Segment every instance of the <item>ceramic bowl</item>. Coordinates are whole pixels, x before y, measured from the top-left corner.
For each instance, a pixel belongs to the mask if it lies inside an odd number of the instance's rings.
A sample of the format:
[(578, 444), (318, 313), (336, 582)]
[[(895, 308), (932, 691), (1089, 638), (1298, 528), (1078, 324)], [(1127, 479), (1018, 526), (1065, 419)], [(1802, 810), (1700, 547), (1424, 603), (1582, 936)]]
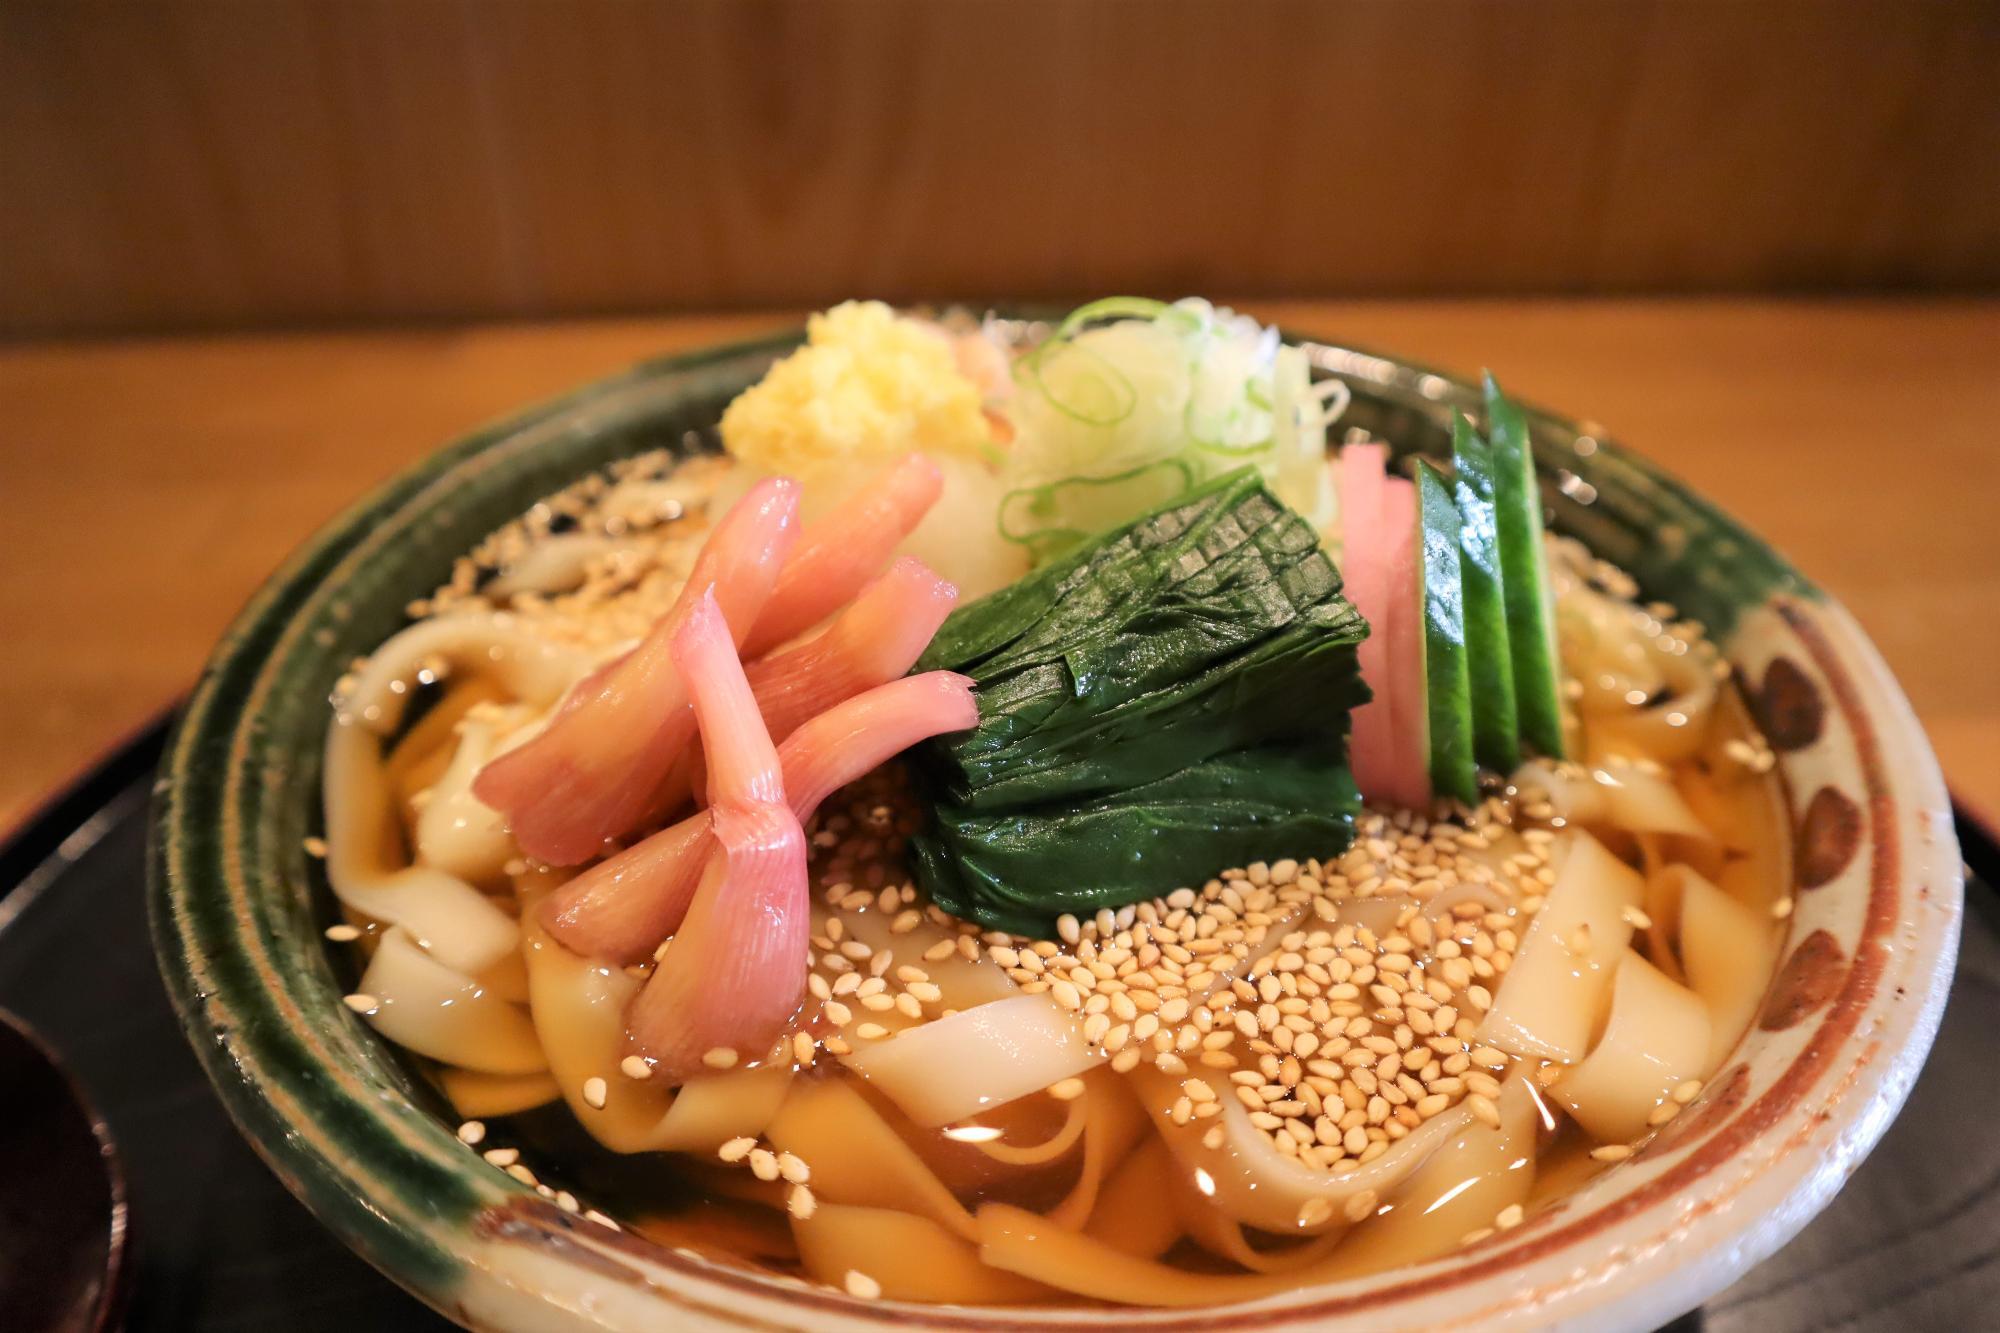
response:
[[(404, 623), (404, 605), (443, 581), (454, 558), (540, 497), (617, 458), (647, 449), (707, 450), (723, 405), (798, 340), (794, 333), (656, 361), (474, 434), (414, 466), (330, 524), (258, 592), (223, 640), (195, 690), (165, 764), (154, 814), (150, 900), (159, 963), (188, 1034), (231, 1114), (274, 1171), (342, 1240), (426, 1302), (472, 1328), (1049, 1329), (1099, 1323), (1100, 1312), (920, 1307), (863, 1301), (645, 1243), (563, 1213), (459, 1144), (424, 1083), (341, 1003), (343, 968), (322, 939), (333, 901), (301, 844), (319, 825), (319, 753), (335, 678)], [(1945, 790), (1933, 755), (1897, 685), (1853, 620), (1751, 533), (1597, 431), (1539, 412), (1532, 419), (1554, 521), (1710, 628), (1737, 671), (1779, 756), (1796, 826), (1796, 905), (1779, 969), (1758, 1019), (1698, 1100), (1642, 1153), (1514, 1229), (1441, 1261), (1246, 1305), (1188, 1311), (1120, 1311), (1126, 1329), (1512, 1327), (1650, 1328), (1698, 1304), (1786, 1242), (1837, 1190), (1904, 1101), (1938, 1024), (1957, 942), (1962, 883)], [(1441, 455), (1449, 409), (1478, 402), (1473, 386), (1417, 366), (1326, 343), (1309, 343), (1318, 374), (1345, 378), (1355, 395), (1345, 425)]]

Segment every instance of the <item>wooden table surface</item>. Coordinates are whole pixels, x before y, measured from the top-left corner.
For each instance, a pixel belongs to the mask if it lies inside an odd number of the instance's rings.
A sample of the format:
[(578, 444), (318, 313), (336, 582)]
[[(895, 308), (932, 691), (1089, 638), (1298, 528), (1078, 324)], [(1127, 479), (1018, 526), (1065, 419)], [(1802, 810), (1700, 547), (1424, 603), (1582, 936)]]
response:
[[(289, 549), (367, 488), (471, 426), (651, 354), (776, 327), (791, 317), (776, 314), (0, 346), (0, 626), (0, 829), (22, 815), (49, 789), (185, 690), (234, 610)], [(1464, 372), (1491, 365), (1518, 394), (1593, 421), (1683, 476), (1770, 539), (1858, 615), (1902, 679), (1957, 791), (1988, 812), (2000, 804), (2000, 302), (1725, 301), (1245, 304), (1259, 315)]]

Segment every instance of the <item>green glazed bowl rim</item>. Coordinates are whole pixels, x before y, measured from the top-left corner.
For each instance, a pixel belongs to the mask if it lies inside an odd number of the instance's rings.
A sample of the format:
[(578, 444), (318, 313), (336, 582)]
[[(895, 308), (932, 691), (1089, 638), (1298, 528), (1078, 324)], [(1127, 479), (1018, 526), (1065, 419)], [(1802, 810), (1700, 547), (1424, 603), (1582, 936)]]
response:
[[(474, 432), (406, 469), (325, 525), (260, 588), (225, 634), (191, 695), (167, 753), (152, 813), (148, 897), (155, 948), (171, 1001), (228, 1113), (285, 1185), (356, 1251), (425, 1301), (474, 1328), (624, 1328), (670, 1315), (698, 1327), (1063, 1327), (1089, 1321), (1088, 1310), (982, 1311), (867, 1303), (619, 1237), (565, 1215), (467, 1150), (380, 1041), (341, 1006), (336, 964), (317, 941), (326, 901), (297, 837), (317, 822), (317, 746), (281, 729), (325, 695), (301, 699), (301, 675), (331, 684), (345, 627), (395, 614), (421, 587), (352, 597), (385, 547), (478, 519), (487, 529), (622, 451), (615, 432), (689, 402), (717, 404), (801, 339), (792, 329), (649, 361)], [(1670, 1151), (1507, 1236), (1414, 1270), (1221, 1310), (1121, 1312), (1120, 1319), (1149, 1329), (1427, 1323), (1454, 1312), (1420, 1289), (1438, 1280), (1496, 1325), (1585, 1315), (1609, 1326), (1640, 1326), (1689, 1309), (1795, 1233), (1886, 1127), (1930, 1045), (1955, 953), (1960, 888), (1942, 777), (1895, 683), (1853, 623), (1776, 553), (1683, 485), (1591, 429), (1534, 408), (1530, 413), (1556, 523), (1708, 623), (1779, 730), (1797, 720), (1795, 676), (1815, 702), (1817, 726), (1780, 757), (1808, 841), (1822, 795), (1833, 793), (1835, 835), (1858, 830), (1801, 907), (1792, 954), (1729, 1082)], [(1356, 394), (1351, 416), (1404, 451), (1442, 449), (1452, 409), (1478, 412), (1474, 385), (1420, 365), (1318, 340), (1300, 338), (1320, 375), (1340, 376)], [(1807, 1123), (1807, 1109), (1840, 1136), (1831, 1149), (1802, 1132), (1767, 1153), (1773, 1135)], [(464, 496), (529, 498), (470, 518)], [(1896, 931), (1907, 939), (1892, 957), (1874, 957)]]

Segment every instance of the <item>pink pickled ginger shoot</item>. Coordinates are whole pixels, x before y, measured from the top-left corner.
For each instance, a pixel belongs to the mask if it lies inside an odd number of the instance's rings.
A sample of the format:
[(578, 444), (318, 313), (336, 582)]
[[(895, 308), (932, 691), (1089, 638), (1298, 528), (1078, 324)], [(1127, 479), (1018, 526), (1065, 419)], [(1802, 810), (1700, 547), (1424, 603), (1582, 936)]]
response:
[[(645, 840), (561, 886), (542, 907), (544, 923), (557, 939), (579, 954), (625, 965), (649, 959), (660, 941), (680, 928), (697, 890), (711, 848), (709, 811), (704, 810)], [(979, 719), (970, 679), (953, 673), (935, 672), (893, 680), (836, 705), (796, 729), (778, 748), (783, 784), (793, 812), (803, 825), (827, 795), (869, 773), (900, 752), (928, 738), (971, 728)]]
[(674, 636), (671, 654), (691, 697), (709, 766), (711, 848), (682, 928), (626, 1015), (633, 1051), (655, 1062), (663, 1076), (678, 1081), (702, 1069), (761, 1059), (773, 1048), (798, 1010), (805, 984), (810, 931), (806, 842), (800, 821), (787, 802), (779, 759), (743, 671), (728, 625), (713, 593), (704, 593)]
[(905, 557), (865, 588), (825, 631), (798, 647), (748, 664), (746, 672), (772, 737), (782, 740), (801, 724), (839, 702), (904, 675), (915, 664), (955, 605), (958, 590), (916, 559)]
[(850, 601), (889, 559), (892, 552), (918, 525), (942, 492), (942, 474), (935, 463), (920, 453), (911, 453), (873, 475), (834, 513), (808, 527), (785, 564), (775, 590), (742, 645), (746, 659), (753, 659), (820, 623)]
[(475, 795), (506, 818), (516, 842), (527, 856), (552, 865), (574, 865), (599, 854), (607, 841), (630, 833), (656, 811), (658, 789), (693, 737), (694, 726), (686, 689), (670, 649), (676, 635), (701, 597), (711, 594), (729, 625), (750, 626), (765, 608), (796, 535), (797, 486), (786, 479), (760, 482), (729, 511), (710, 535), (679, 598), (636, 648), (579, 683), (541, 734), (488, 764), (473, 782)]

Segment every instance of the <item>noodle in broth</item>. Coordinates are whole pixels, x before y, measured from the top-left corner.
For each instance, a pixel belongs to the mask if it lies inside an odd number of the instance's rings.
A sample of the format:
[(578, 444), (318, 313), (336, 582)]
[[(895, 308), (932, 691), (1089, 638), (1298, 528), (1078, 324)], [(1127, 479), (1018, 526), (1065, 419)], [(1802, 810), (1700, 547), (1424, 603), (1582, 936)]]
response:
[(834, 793), (807, 824), (812, 923), (806, 997), (783, 1038), (767, 1050), (708, 1052), (699, 1071), (673, 1081), (631, 1053), (626, 1016), (658, 962), (581, 957), (549, 933), (541, 906), (579, 871), (532, 861), (471, 788), (480, 769), (538, 735), (582, 682), (629, 650), (672, 605), (717, 517), (706, 505), (731, 465), (644, 456), (552, 499), (469, 558), (410, 625), (340, 683), (326, 748), (326, 869), (366, 963), (350, 1007), (417, 1059), (493, 1162), (569, 1206), (666, 1243), (871, 1296), (968, 1304), (1096, 1302), (1186, 1307), (1241, 1300), (1442, 1255), (1506, 1227), (1642, 1143), (1695, 1095), (1748, 1025), (1775, 962), (1790, 853), (1771, 757), (1708, 642), (1570, 542), (1550, 542), (1573, 763), (1529, 762), (1475, 805), (1363, 812), (1352, 847), (1332, 858), (1190, 868), (1187, 887), (1028, 939), (959, 921), (929, 904), (913, 885), (904, 852), (923, 815), (894, 761)]

